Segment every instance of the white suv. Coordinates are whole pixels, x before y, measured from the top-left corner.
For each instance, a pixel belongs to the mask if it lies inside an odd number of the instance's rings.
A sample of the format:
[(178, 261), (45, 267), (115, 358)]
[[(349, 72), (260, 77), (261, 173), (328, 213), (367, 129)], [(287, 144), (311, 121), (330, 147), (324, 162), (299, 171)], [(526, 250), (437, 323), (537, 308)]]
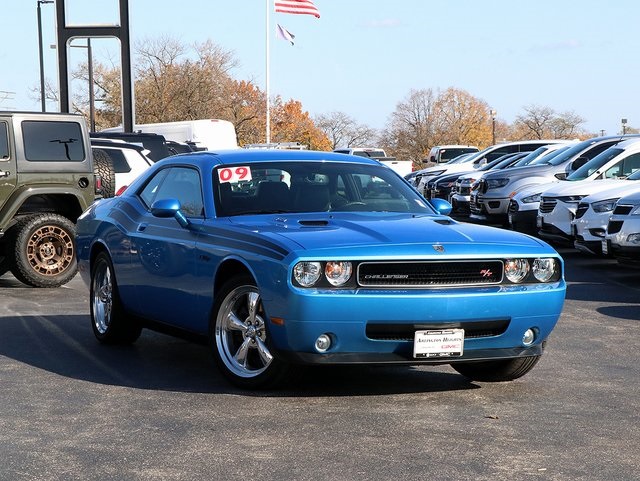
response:
[(584, 197), (578, 205), (574, 219), (571, 224), (574, 238), (574, 247), (581, 252), (597, 255), (602, 255), (602, 241), (605, 237), (607, 225), (617, 202), (622, 197), (640, 191), (640, 176), (636, 176), (639, 180), (631, 180), (627, 182), (621, 182), (614, 187)]
[(606, 150), (568, 176), (566, 180), (558, 183), (543, 192), (541, 196), (537, 220), (538, 235), (547, 240), (559, 242), (568, 242), (573, 246), (573, 234), (571, 223), (575, 216), (579, 202), (584, 197), (614, 187), (636, 172), (640, 173), (640, 138), (634, 138), (620, 143)]
[(614, 210), (607, 227), (606, 237), (602, 242), (602, 250), (604, 254), (611, 254), (616, 257), (619, 261), (627, 261), (636, 262), (640, 261), (640, 191), (622, 198), (617, 202)]

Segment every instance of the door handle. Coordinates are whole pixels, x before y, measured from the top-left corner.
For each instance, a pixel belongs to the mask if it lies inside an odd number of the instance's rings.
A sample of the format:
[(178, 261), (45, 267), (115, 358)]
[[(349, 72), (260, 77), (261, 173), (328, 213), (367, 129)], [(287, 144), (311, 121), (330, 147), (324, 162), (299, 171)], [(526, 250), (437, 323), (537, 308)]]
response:
[(1, 171), (0, 169), (0, 178), (5, 177), (9, 177), (11, 173), (8, 171)]
[(147, 228), (148, 224), (144, 223), (140, 224), (139, 224), (137, 228), (137, 232), (142, 232)]

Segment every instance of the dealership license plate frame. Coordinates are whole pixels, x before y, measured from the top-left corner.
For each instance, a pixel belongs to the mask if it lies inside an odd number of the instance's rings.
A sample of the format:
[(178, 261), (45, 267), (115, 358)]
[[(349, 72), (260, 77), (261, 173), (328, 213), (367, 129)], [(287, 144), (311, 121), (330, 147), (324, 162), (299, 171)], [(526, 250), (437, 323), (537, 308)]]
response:
[(417, 359), (446, 358), (461, 357), (464, 351), (464, 329), (453, 328), (455, 329), (423, 330), (415, 331), (414, 338), (413, 357)]

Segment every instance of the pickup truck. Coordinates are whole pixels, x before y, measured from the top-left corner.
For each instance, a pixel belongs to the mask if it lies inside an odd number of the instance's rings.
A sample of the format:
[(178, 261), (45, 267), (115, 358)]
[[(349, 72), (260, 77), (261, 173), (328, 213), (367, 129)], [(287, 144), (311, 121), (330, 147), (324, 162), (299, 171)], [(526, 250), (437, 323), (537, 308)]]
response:
[(0, 276), (9, 271), (22, 283), (35, 287), (57, 287), (70, 281), (76, 273), (75, 223), (80, 215), (98, 198), (113, 195), (114, 179), (113, 168), (108, 155), (99, 149), (92, 152), (86, 121), (82, 116), (71, 114), (2, 111), (0, 115)]
[(342, 148), (340, 149), (335, 149), (334, 152), (346, 154), (373, 158), (383, 164), (389, 167), (403, 177), (409, 174), (413, 171), (413, 161), (400, 161), (393, 157), (389, 157), (383, 149), (377, 148)]

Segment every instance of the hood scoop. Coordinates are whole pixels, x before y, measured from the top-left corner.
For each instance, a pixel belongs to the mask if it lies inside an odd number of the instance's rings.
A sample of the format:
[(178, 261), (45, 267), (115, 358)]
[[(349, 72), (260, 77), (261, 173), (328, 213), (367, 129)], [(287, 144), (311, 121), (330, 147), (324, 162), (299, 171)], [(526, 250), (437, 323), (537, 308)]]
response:
[(312, 220), (300, 220), (298, 221), (301, 226), (306, 227), (321, 227), (326, 226), (330, 223), (329, 222), (328, 220), (320, 219), (316, 220), (310, 219)]
[(433, 221), (435, 222), (442, 225), (454, 225), (456, 222), (450, 219), (438, 219)]

